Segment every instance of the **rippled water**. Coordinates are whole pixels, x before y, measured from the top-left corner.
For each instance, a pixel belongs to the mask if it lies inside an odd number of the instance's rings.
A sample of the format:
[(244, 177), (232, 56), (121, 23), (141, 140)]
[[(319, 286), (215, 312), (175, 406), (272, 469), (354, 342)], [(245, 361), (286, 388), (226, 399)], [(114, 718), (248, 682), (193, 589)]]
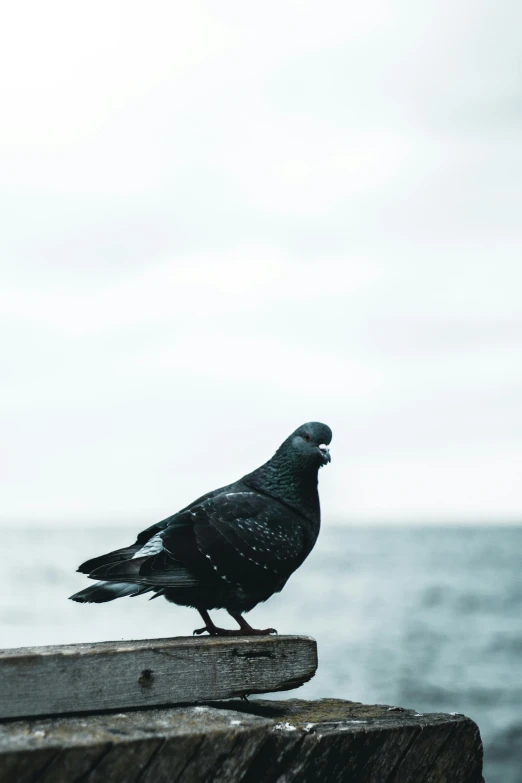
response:
[[(315, 678), (293, 695), (305, 698), (334, 697), (412, 707), (419, 711), (463, 712), (479, 724), (485, 745), (485, 783), (522, 783), (522, 528), (351, 528), (347, 526), (323, 530), (317, 548), (282, 593), (250, 613), (249, 620), (259, 627), (274, 626), (282, 633), (304, 633), (316, 637), (319, 647), (319, 670)], [(124, 599), (105, 605), (79, 605), (65, 599), (88, 582), (74, 570), (82, 560), (131, 542), (133, 535), (120, 528), (20, 529), (2, 532), (3, 568), (0, 577), (0, 644), (5, 647), (111, 639), (158, 637), (190, 634), (200, 623), (196, 611), (172, 606), (162, 600)], [(220, 623), (234, 625), (225, 614), (214, 613)]]

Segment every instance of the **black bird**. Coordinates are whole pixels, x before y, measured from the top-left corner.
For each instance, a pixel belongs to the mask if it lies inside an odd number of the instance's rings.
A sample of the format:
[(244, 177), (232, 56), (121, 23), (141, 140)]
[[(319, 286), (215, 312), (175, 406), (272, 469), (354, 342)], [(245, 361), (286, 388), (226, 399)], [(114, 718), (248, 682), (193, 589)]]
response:
[[(320, 529), (320, 506), (317, 486), (319, 468), (330, 462), (329, 446), (332, 436), (330, 428), (323, 423), (311, 422), (301, 426), (286, 439), (268, 462), (234, 483), (204, 495), (177, 513), (141, 532), (133, 545), (87, 561), (77, 569), (93, 579), (104, 579), (70, 597), (73, 601), (101, 603), (121, 597), (153, 592), (174, 603), (197, 608), (206, 625), (193, 633), (207, 632), (212, 635), (260, 634), (275, 633), (274, 629), (255, 630), (241, 615), (283, 588), (289, 577), (303, 562), (314, 546)], [(241, 627), (237, 632), (216, 627), (209, 616), (208, 609), (225, 608)]]

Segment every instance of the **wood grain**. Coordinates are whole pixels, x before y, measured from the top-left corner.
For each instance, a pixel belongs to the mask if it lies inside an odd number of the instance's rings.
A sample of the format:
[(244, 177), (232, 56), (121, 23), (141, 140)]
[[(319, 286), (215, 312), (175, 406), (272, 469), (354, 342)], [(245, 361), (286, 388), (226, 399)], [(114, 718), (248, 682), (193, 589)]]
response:
[(482, 746), (477, 725), (463, 715), (431, 714), (421, 715), (412, 710), (382, 706), (371, 706), (333, 699), (312, 702), (298, 700), (278, 701), (260, 700), (219, 702), (202, 706), (131, 711), (93, 715), (0, 722), (0, 783), (179, 783), (315, 783), (319, 781), (361, 783), (482, 783)]
[(300, 636), (265, 636), (261, 637), (202, 638), (184, 637), (163, 639), (0, 650), (0, 718), (11, 718), (180, 704), (231, 698), (248, 694), (273, 692), (296, 688), (314, 676), (317, 666), (317, 646), (312, 638)]

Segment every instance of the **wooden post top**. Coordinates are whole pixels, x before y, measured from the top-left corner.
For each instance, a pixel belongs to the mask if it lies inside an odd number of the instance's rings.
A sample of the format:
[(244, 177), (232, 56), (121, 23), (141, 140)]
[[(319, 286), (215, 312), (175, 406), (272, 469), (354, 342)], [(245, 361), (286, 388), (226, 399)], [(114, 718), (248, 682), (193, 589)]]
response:
[(419, 714), (414, 710), (329, 699), (312, 702), (296, 700), (274, 701), (252, 699), (249, 703), (229, 701), (197, 706), (187, 706), (87, 715), (0, 722), (0, 783), (71, 783), (75, 781), (85, 783), (209, 783), (272, 783), (283, 780), (287, 783), (347, 783), (419, 783), (426, 780), (441, 783), (482, 783), (482, 746), (477, 725), (463, 715)]

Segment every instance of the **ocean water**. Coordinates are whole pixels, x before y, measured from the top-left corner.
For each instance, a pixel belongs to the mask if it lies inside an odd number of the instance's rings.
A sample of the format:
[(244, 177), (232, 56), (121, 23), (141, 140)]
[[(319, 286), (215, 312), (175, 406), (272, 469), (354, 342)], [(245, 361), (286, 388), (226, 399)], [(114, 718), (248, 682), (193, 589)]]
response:
[[(317, 638), (319, 649), (319, 671), (313, 680), (290, 695), (305, 698), (333, 697), (414, 708), (421, 712), (460, 712), (478, 722), (485, 746), (485, 783), (522, 783), (522, 528), (455, 527), (352, 527), (348, 525), (323, 529), (317, 547), (281, 593), (249, 614), (249, 621), (258, 627), (274, 626), (282, 633), (303, 633)], [(132, 542), (136, 531), (122, 528), (82, 528), (72, 527), (2, 530), (2, 568), (0, 572), (0, 647), (187, 635), (202, 623), (194, 610), (174, 606), (161, 599), (149, 602), (146, 597), (119, 600), (105, 605), (79, 605), (65, 599), (88, 582), (74, 570), (85, 559)], [(215, 612), (216, 621), (234, 627), (225, 613)]]

